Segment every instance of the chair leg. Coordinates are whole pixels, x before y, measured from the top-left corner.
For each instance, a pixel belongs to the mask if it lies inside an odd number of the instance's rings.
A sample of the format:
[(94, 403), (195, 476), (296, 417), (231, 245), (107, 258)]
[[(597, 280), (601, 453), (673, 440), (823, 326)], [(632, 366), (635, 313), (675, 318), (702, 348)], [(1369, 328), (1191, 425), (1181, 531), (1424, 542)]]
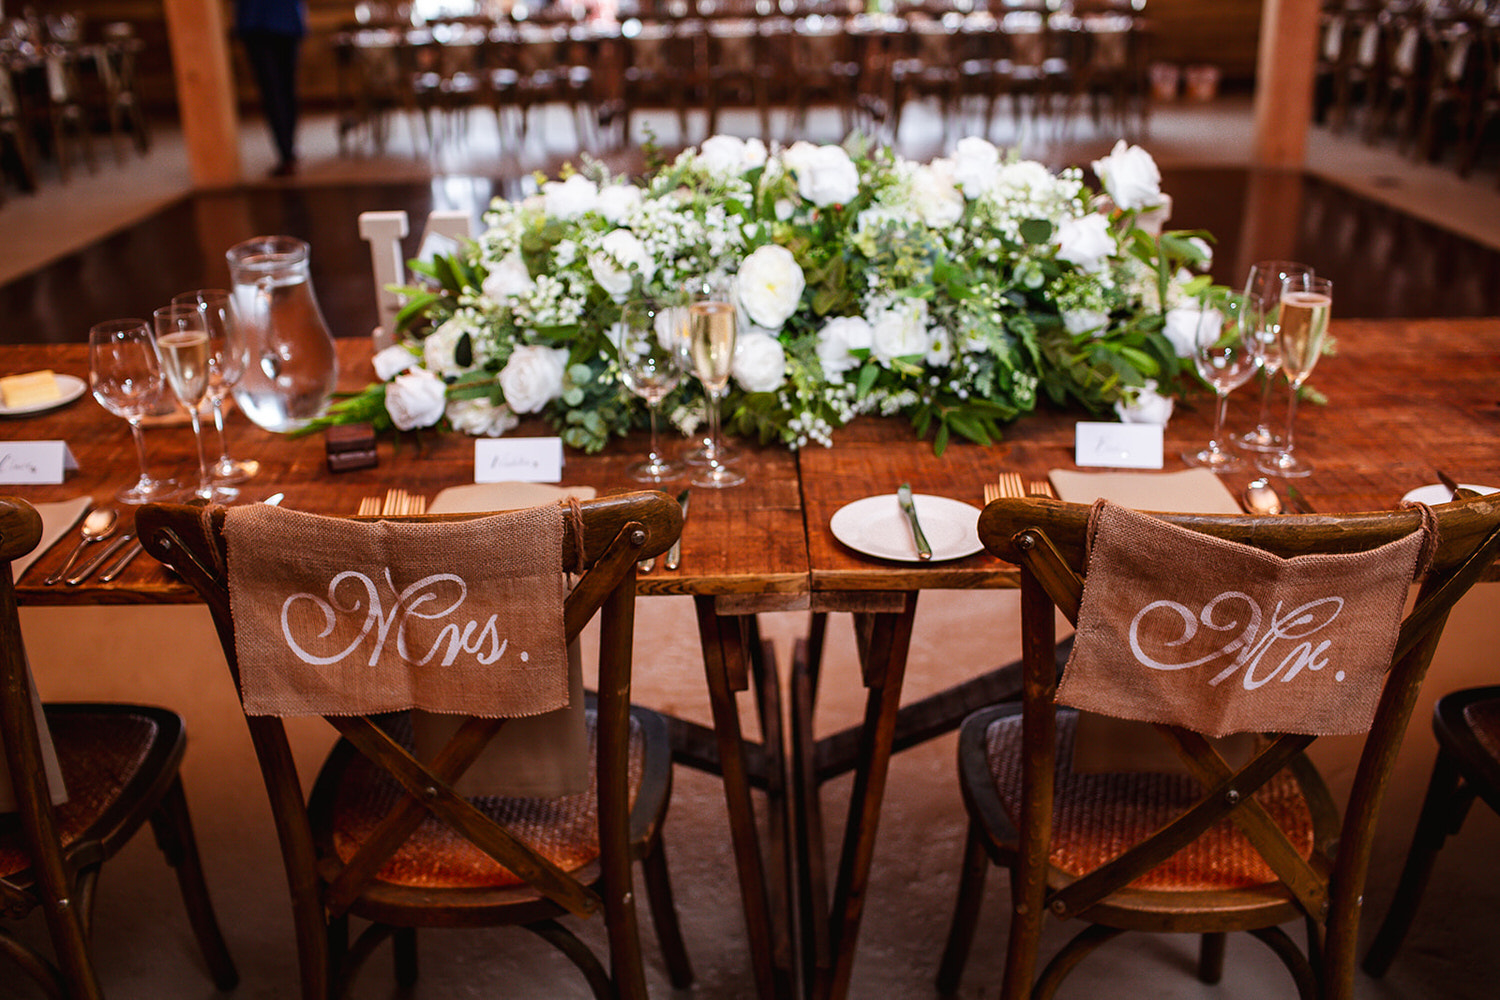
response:
[(392, 940), (395, 977), (398, 987), (402, 989), (411, 989), (417, 982), (419, 970), (416, 927), (401, 927), (394, 930)]
[(1389, 968), (1412, 923), (1416, 910), (1431, 874), (1436, 857), (1448, 834), (1456, 831), (1472, 801), (1472, 794), (1463, 794), (1461, 776), (1451, 756), (1441, 750), (1438, 754), (1408, 855), (1389, 909), (1373, 940), (1362, 965), (1365, 972), (1374, 977), (1382, 977)]
[(180, 776), (176, 776), (151, 819), (157, 841), (176, 875), (193, 931), (215, 983), (222, 990), (234, 989), (239, 980), (239, 975), (222, 934), (208, 890)]
[(936, 983), (939, 995), (948, 996), (957, 993), (977, 927), (987, 873), (991, 864), (976, 822), (970, 820), (954, 913), (938, 972)]
[(1306, 957), (1288, 935), (1278, 927), (1253, 929), (1250, 933), (1269, 946), (1292, 975), (1297, 988), (1300, 1000), (1317, 1000), (1321, 995), (1317, 977)]
[(676, 909), (663, 840), (658, 834), (651, 845), (649, 851), (642, 859), (643, 876), (652, 920), (673, 988), (684, 989), (692, 984), (694, 975)]
[(1219, 983), (1222, 979), (1227, 935), (1221, 931), (1216, 933), (1206, 933), (1201, 936), (1198, 977), (1201, 982), (1211, 985)]

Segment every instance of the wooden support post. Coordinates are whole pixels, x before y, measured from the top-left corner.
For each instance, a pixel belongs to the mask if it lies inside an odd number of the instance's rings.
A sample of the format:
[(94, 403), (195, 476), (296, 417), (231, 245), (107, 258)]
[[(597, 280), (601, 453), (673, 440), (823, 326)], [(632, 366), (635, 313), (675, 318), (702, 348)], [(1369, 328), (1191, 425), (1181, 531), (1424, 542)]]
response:
[(228, 52), (228, 40), (222, 4), (200, 0), (164, 0), (164, 10), (173, 64), (178, 105), (193, 185), (200, 188), (232, 186), (242, 180), (235, 92)]
[(1258, 166), (1300, 168), (1305, 160), (1307, 131), (1311, 118), (1316, 52), (1319, 39), (1319, 0), (1265, 0), (1260, 33), (1254, 107), (1254, 161)]

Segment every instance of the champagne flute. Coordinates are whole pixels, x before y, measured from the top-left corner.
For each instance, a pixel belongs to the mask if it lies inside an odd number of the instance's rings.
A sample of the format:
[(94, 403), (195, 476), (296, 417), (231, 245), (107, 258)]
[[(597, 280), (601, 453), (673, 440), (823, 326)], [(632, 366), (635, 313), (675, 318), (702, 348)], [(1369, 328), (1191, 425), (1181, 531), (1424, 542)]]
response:
[(683, 464), (666, 458), (658, 452), (657, 419), (660, 402), (679, 384), (682, 375), (677, 344), (679, 333), (673, 326), (677, 319), (674, 308), (652, 299), (629, 300), (623, 307), (617, 349), (622, 380), (629, 389), (647, 402), (650, 426), (650, 448), (646, 460), (633, 464), (627, 471), (637, 482), (660, 483), (677, 478), (683, 472)]
[(196, 303), (180, 302), (156, 309), (153, 315), (156, 333), (155, 346), (168, 387), (188, 412), (195, 438), (199, 470), (199, 481), (193, 495), (215, 502), (226, 502), (238, 496), (238, 489), (214, 484), (208, 470), (199, 411), (209, 384), (209, 339), (204, 313)]
[(737, 337), (738, 313), (733, 279), (726, 277), (706, 277), (693, 280), (689, 285), (686, 306), (687, 342), (694, 372), (704, 386), (709, 427), (709, 435), (704, 448), (705, 465), (692, 481), (693, 485), (714, 488), (731, 487), (745, 483), (745, 476), (727, 465), (720, 424), (722, 396), (726, 395), (732, 369)]
[(1245, 296), (1231, 294), (1218, 303), (1203, 302), (1196, 333), (1194, 363), (1199, 375), (1214, 389), (1216, 396), (1216, 412), (1213, 433), (1206, 447), (1195, 452), (1184, 452), (1183, 457), (1189, 466), (1206, 467), (1218, 474), (1243, 469), (1246, 463), (1221, 444), (1229, 394), (1248, 380), (1261, 364), (1254, 345), (1256, 319), (1248, 313)]
[(1286, 427), (1281, 451), (1261, 457), (1256, 466), (1263, 472), (1290, 478), (1311, 475), (1312, 465), (1294, 453), (1293, 429), (1300, 388), (1312, 371), (1321, 353), (1331, 313), (1332, 281), (1304, 273), (1286, 277), (1281, 291), (1278, 320), (1278, 336), (1283, 366), (1290, 388)]
[(1254, 345), (1263, 376), (1260, 411), (1255, 428), (1236, 438), (1234, 443), (1247, 450), (1258, 452), (1275, 452), (1281, 448), (1282, 440), (1272, 425), (1271, 406), (1272, 391), (1282, 362), (1276, 327), (1280, 294), (1283, 283), (1289, 276), (1314, 273), (1312, 268), (1296, 262), (1272, 260), (1259, 262), (1251, 267), (1245, 288), (1246, 307), (1252, 312), (1255, 336)]
[(245, 482), (259, 471), (259, 462), (237, 460), (229, 456), (224, 426), (224, 401), (243, 374), (248, 357), (248, 347), (236, 322), (230, 292), (222, 289), (201, 289), (174, 296), (172, 303), (196, 304), (204, 313), (205, 327), (209, 337), (209, 381), (206, 396), (211, 406), (219, 443), (219, 457), (210, 467), (210, 474), (216, 483), (228, 485)]
[(140, 464), (140, 476), (133, 485), (123, 488), (115, 495), (118, 500), (128, 504), (141, 504), (177, 498), (180, 488), (176, 481), (159, 479), (149, 474), (144, 437), (140, 424), (144, 417), (168, 412), (172, 404), (152, 341), (151, 329), (142, 319), (118, 319), (95, 324), (90, 331), (90, 386), (95, 399), (108, 411), (127, 420), (130, 425)]

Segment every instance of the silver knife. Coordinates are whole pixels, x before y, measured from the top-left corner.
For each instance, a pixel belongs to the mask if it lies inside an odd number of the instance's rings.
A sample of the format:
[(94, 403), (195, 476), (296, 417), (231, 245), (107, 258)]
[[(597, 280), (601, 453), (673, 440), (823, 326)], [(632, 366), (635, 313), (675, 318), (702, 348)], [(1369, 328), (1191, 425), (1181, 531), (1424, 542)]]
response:
[(65, 579), (65, 584), (69, 586), (76, 586), (82, 583), (124, 547), (134, 540), (134, 532), (128, 532), (113, 540), (99, 553), (73, 574)]
[[(665, 568), (669, 570), (679, 569), (681, 557), (681, 534), (678, 538), (671, 544), (665, 558)], [(677, 497), (685, 521), (689, 506), (690, 490), (685, 488)]]
[(138, 538), (133, 540), (128, 548), (118, 561), (105, 570), (98, 579), (102, 583), (110, 583), (143, 551), (143, 546)]
[(902, 483), (898, 489), (897, 497), (898, 502), (910, 525), (916, 547), (919, 560), (930, 560), (932, 554), (930, 546), (921, 528), (913, 503), (911, 489), (908, 483)]

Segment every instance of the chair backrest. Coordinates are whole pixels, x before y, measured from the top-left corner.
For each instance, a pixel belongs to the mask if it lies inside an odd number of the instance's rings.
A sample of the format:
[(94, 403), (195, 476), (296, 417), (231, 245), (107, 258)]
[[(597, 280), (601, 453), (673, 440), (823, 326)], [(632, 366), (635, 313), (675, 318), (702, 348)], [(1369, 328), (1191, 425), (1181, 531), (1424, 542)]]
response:
[[(600, 622), (597, 714), (598, 866), (588, 869), (589, 879), (569, 874), (523, 844), (453, 789), (505, 722), (498, 718), (466, 718), (447, 745), (423, 764), (370, 716), (325, 716), (347, 742), (406, 789), (408, 793), (315, 898), (299, 898), (296, 887), (318, 884), (317, 852), (299, 778), (281, 720), (274, 716), (246, 715), (274, 813), (300, 925), (321, 927), (325, 912), (333, 918), (347, 911), (383, 865), (430, 813), (563, 910), (582, 914), (604, 909), (617, 982), (635, 984), (628, 994), (645, 996), (632, 894), (629, 847), (628, 754), (635, 568), (638, 561), (663, 552), (681, 532), (681, 508), (662, 493), (637, 493), (584, 502), (563, 520), (562, 570), (577, 576), (563, 606), (564, 633), (571, 643), (596, 616)], [(148, 551), (179, 573), (204, 599), (212, 613), (231, 672), (240, 680), (226, 560), (225, 508), (151, 504), (138, 513), (139, 536)], [(417, 524), (392, 553), (397, 580), (402, 551), (420, 552), (428, 544), (422, 524), (472, 519), (475, 515), (438, 515), (406, 519)], [(536, 546), (540, 539), (496, 536), (495, 548)], [(598, 872), (603, 900), (585, 883)]]
[(43, 744), (20, 626), (11, 563), (37, 546), (43, 529), (40, 515), (23, 499), (0, 496), (0, 640), (0, 746), (14, 797), (23, 839), (31, 859), (29, 891), (0, 878), (0, 911), (24, 914), (41, 903), (55, 947), (73, 947), (75, 953), (57, 956), (59, 966), (67, 971), (71, 988), (83, 995), (98, 995), (99, 989), (83, 944), (84, 938), (79, 908), (57, 904), (73, 897), (72, 883), (63, 854), (59, 828), (48, 783), (42, 776), (46, 773)]
[[(1375, 717), (1365, 742), (1329, 872), (1322, 871), (1302, 857), (1252, 795), (1287, 765), (1297, 765), (1315, 736), (1272, 734), (1249, 759), (1233, 769), (1200, 734), (1176, 726), (1156, 726), (1204, 791), (1199, 802), (1160, 830), (1064, 887), (1049, 893), (1047, 876), (1051, 834), (1057, 723), (1054, 704), (1060, 677), (1054, 658), (1057, 610), (1076, 625), (1085, 585), (1090, 507), (1028, 497), (989, 503), (980, 518), (980, 537), (988, 550), (1022, 569), (1024, 744), (1021, 761), (1022, 805), (1017, 829), (1036, 834), (1023, 840), (1015, 880), (1029, 896), (1024, 905), (1065, 917), (1079, 913), (1157, 866), (1227, 816), (1250, 841), (1305, 915), (1326, 929), (1322, 948), (1329, 968), (1352, 969), (1359, 908), (1379, 804), (1419, 687), (1453, 603), (1486, 572), (1500, 551), (1500, 501), (1483, 498), (1436, 507), (1437, 543), (1416, 604), (1403, 621)], [(1420, 510), (1331, 516), (1253, 517), (1157, 514), (1165, 522), (1288, 558), (1317, 553), (1366, 552), (1411, 534), (1424, 523)]]

